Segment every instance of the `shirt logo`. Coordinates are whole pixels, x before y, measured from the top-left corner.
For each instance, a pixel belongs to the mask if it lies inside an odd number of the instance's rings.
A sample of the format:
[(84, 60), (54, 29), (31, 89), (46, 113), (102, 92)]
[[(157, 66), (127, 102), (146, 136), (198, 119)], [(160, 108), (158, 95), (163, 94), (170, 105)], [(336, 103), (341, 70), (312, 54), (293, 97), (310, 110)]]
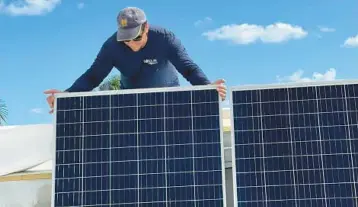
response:
[(158, 63), (157, 59), (144, 59), (143, 62), (150, 65), (153, 65)]

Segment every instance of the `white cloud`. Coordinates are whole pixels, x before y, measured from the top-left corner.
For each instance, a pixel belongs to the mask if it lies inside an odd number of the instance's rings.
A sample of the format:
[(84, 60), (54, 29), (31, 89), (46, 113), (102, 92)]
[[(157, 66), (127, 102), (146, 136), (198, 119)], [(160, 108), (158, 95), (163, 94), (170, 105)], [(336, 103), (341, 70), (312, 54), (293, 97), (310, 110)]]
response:
[(77, 4), (78, 9), (83, 9), (84, 5), (84, 3), (82, 2)]
[(14, 1), (11, 3), (5, 4), (3, 0), (0, 0), (0, 13), (2, 13), (14, 16), (21, 16), (25, 15), (29, 16), (36, 15), (43, 15), (53, 11), (55, 7), (59, 5), (61, 2), (61, 0), (20, 0)]
[(196, 27), (206, 23), (208, 23), (212, 22), (212, 18), (208, 17), (206, 17), (202, 20), (199, 20), (194, 23), (194, 27), (195, 25)]
[(330, 32), (334, 32), (337, 30), (334, 28), (326, 27), (322, 26), (318, 26), (318, 27), (321, 32), (326, 32), (324, 33)]
[(308, 33), (302, 27), (288, 24), (279, 22), (277, 23), (265, 26), (250, 24), (246, 24), (236, 25), (238, 24), (225, 25), (217, 29), (203, 33), (210, 41), (219, 40), (225, 40), (230, 41), (236, 44), (247, 44), (254, 43), (258, 41), (265, 43), (277, 43), (295, 39), (300, 39), (306, 37)]
[(278, 75), (277, 78), (279, 82), (304, 82), (323, 81), (331, 81), (336, 79), (336, 70), (335, 68), (331, 68), (324, 73), (314, 72), (312, 75), (312, 77), (303, 77), (304, 70), (299, 70), (295, 72), (291, 75), (287, 77), (281, 78)]
[(346, 47), (358, 47), (358, 33), (356, 36), (350, 37), (347, 39), (345, 41), (343, 46)]
[(43, 109), (39, 108), (34, 108), (30, 110), (30, 112), (38, 114), (42, 114), (43, 113)]

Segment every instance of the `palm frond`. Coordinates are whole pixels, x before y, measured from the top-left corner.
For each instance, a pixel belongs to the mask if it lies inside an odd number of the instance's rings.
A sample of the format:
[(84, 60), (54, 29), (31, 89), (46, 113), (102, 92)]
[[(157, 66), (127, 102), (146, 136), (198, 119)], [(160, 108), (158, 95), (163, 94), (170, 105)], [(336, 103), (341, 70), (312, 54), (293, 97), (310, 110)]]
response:
[(0, 125), (2, 125), (6, 123), (7, 115), (8, 117), (8, 112), (7, 107), (4, 101), (0, 99)]

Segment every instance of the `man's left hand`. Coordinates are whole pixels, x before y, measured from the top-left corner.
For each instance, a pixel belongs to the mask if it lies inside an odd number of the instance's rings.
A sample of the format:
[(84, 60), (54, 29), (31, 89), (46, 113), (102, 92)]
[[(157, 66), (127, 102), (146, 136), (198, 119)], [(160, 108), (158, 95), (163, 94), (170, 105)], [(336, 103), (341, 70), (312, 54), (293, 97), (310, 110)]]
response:
[(227, 90), (227, 89), (225, 85), (225, 81), (224, 79), (220, 79), (216, 81), (213, 84), (217, 86), (217, 90), (219, 93), (219, 94), (223, 101), (224, 99), (225, 101)]

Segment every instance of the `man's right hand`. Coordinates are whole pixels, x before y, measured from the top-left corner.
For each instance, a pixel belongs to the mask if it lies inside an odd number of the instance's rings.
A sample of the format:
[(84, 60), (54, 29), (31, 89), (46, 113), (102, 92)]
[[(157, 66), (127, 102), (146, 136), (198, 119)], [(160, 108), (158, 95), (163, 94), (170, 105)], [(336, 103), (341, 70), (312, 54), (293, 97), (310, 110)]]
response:
[(49, 106), (51, 110), (50, 109), (49, 113), (53, 113), (54, 109), (54, 101), (55, 99), (54, 94), (57, 93), (61, 93), (63, 92), (55, 89), (50, 89), (43, 92), (48, 95), (47, 100), (46, 98), (48, 105), (49, 103)]

